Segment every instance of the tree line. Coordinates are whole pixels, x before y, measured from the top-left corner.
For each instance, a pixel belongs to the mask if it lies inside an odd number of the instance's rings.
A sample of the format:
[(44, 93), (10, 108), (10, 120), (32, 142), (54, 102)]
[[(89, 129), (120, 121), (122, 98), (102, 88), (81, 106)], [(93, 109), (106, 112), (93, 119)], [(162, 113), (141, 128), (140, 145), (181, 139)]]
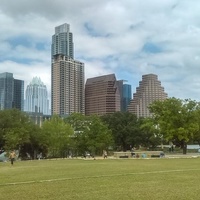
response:
[(0, 110), (0, 147), (8, 151), (12, 149), (19, 149), (20, 158), (25, 159), (29, 154), (32, 159), (36, 159), (38, 154), (42, 153), (43, 157), (56, 157), (79, 156), (83, 156), (86, 152), (90, 152), (93, 156), (102, 154), (103, 150), (118, 151), (125, 151), (129, 150), (133, 147), (137, 147), (142, 146), (148, 149), (154, 149), (159, 145), (172, 143), (183, 149), (183, 153), (186, 153), (188, 142), (200, 144), (200, 103), (192, 100), (184, 100), (173, 98), (169, 98), (163, 101), (154, 101), (149, 107), (152, 116), (147, 118), (138, 117), (130, 112), (116, 112), (112, 114), (100, 116), (95, 115), (85, 116), (78, 113), (74, 113), (67, 117), (62, 118), (57, 115), (53, 115), (50, 119), (44, 121), (40, 127), (32, 122), (27, 114), (16, 109), (4, 110)]

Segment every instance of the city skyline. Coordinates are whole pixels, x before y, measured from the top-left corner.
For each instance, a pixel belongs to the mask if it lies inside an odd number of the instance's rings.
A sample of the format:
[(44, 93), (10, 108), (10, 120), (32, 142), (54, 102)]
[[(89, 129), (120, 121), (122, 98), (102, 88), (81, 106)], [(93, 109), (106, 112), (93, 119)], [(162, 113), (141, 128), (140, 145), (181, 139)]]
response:
[(36, 76), (41, 77), (50, 95), (51, 75), (51, 39), (54, 27), (65, 23), (70, 24), (74, 37), (76, 59), (85, 63), (85, 79), (108, 74), (115, 73), (117, 79), (128, 80), (128, 84), (132, 85), (132, 95), (135, 91), (143, 74), (157, 74), (169, 97), (173, 97), (185, 99), (189, 98), (200, 101), (200, 79), (198, 78), (200, 63), (200, 42), (198, 38), (200, 30), (200, 26), (198, 22), (200, 5), (199, 1), (159, 0), (134, 1), (130, 0), (122, 1), (105, 0), (98, 2), (87, 0), (83, 2), (78, 0), (76, 2), (70, 1), (66, 4), (64, 0), (59, 0), (59, 2), (49, 2), (36, 0), (25, 2), (21, 0), (16, 0), (16, 5), (11, 4), (12, 2), (1, 0), (0, 17), (1, 28), (0, 33), (0, 73), (7, 72), (13, 73), (16, 79), (23, 80), (25, 88), (32, 78)]

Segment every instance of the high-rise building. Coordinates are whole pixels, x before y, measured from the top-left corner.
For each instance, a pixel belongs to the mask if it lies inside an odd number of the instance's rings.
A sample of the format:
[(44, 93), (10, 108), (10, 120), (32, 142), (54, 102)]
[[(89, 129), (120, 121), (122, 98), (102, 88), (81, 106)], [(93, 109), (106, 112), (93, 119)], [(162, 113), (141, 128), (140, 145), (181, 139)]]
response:
[(161, 86), (161, 82), (158, 79), (157, 75), (153, 74), (142, 75), (142, 81), (139, 82), (139, 87), (136, 88), (136, 93), (133, 94), (133, 98), (130, 102), (129, 106), (128, 107), (128, 111), (133, 113), (137, 115), (137, 117), (150, 117), (151, 115), (148, 108), (149, 104), (153, 103), (153, 101), (158, 100), (163, 100), (167, 98), (167, 94), (164, 92), (164, 88)]
[(14, 86), (13, 79), (14, 81), (13, 75), (12, 73), (4, 72), (6, 73), (1, 73), (0, 76), (0, 106), (1, 110), (7, 109), (11, 109), (13, 106), (13, 96)]
[(43, 113), (45, 115), (49, 115), (50, 113), (48, 95), (47, 88), (41, 80), (40, 78), (36, 77), (34, 77), (30, 83), (28, 86), (27, 84), (27, 86), (25, 94), (25, 106), (24, 110), (27, 112), (39, 113)]
[(127, 106), (129, 105), (131, 98), (132, 94), (131, 93), (131, 85), (125, 84), (123, 83), (128, 81), (124, 80), (118, 80), (117, 83), (120, 95), (120, 107), (121, 107), (120, 111), (125, 112), (127, 111)]
[(70, 27), (67, 23), (62, 25), (55, 28), (55, 33), (52, 38), (52, 58), (51, 81), (51, 108), (52, 114), (65, 115), (69, 115), (75, 112), (85, 114), (85, 100), (84, 81), (85, 83), (84, 76), (84, 63), (80, 62), (81, 61), (74, 60), (73, 35), (70, 31)]
[(62, 54), (71, 58), (74, 59), (74, 48), (73, 39), (73, 35), (70, 31), (70, 25), (66, 23), (65, 24), (55, 27), (55, 33), (52, 37), (52, 46), (51, 50), (52, 54), (52, 60), (54, 55)]
[(54, 59), (52, 65), (52, 113), (58, 114), (61, 115), (70, 115), (70, 114), (75, 112), (84, 114), (85, 112), (84, 90), (84, 64), (80, 62), (63, 55), (54, 56)]
[(85, 114), (88, 115), (94, 114), (101, 115), (113, 113), (121, 110), (120, 101), (121, 96), (120, 95), (119, 85), (114, 74), (108, 74), (110, 75), (106, 75), (87, 79), (85, 87)]
[(130, 103), (132, 95), (131, 92), (131, 85), (127, 84), (123, 84), (123, 88), (122, 101), (122, 109), (120, 109), (124, 112), (126, 112), (128, 108), (128, 106)]
[(24, 89), (24, 81), (15, 79), (13, 78), (13, 74), (11, 73), (6, 72), (0, 74), (0, 110), (16, 108), (23, 111), (23, 107)]
[(24, 81), (16, 79), (14, 79), (14, 90), (13, 103), (14, 103), (13, 107), (18, 109), (22, 111), (24, 110)]

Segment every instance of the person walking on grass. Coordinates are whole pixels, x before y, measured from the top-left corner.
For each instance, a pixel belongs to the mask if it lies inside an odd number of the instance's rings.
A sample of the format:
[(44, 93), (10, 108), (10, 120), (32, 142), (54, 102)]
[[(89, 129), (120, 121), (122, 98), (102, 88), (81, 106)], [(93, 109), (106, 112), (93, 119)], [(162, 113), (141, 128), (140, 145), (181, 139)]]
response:
[(13, 165), (15, 158), (16, 154), (15, 154), (14, 150), (12, 150), (9, 156), (9, 157), (11, 161), (11, 165)]

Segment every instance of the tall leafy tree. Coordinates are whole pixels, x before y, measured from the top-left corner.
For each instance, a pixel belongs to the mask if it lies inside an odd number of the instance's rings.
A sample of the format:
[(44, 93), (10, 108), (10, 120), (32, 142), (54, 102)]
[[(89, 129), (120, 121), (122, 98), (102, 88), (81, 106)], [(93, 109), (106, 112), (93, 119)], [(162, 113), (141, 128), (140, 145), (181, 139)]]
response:
[(139, 136), (140, 128), (139, 130), (140, 125), (138, 124), (140, 124), (137, 118), (137, 116), (129, 112), (115, 112), (115, 113), (107, 115), (102, 116), (103, 121), (108, 124), (108, 127), (112, 130), (112, 134), (114, 139), (115, 147), (119, 149), (120, 150), (127, 151), (125, 150), (130, 149), (130, 146), (137, 146), (139, 141)]
[(159, 126), (161, 133), (162, 133), (166, 140), (175, 142), (180, 144), (183, 149), (183, 153), (186, 154), (187, 146), (187, 142), (194, 137), (194, 133), (198, 130), (198, 126), (195, 113), (196, 111), (197, 106), (197, 102), (190, 100), (191, 99), (183, 100), (174, 98), (170, 98), (163, 101), (156, 101), (149, 106), (150, 112), (152, 112), (154, 118), (156, 122)]
[(142, 146), (153, 149), (157, 147), (157, 145), (161, 144), (163, 139), (162, 133), (161, 135), (160, 132), (158, 125), (155, 122), (153, 118), (141, 118), (142, 122), (140, 128), (141, 132), (140, 133), (140, 139)]
[(27, 152), (30, 155), (31, 159), (36, 159), (38, 154), (41, 153), (42, 153), (44, 157), (46, 154), (46, 146), (43, 144), (42, 139), (43, 138), (40, 127), (37, 125), (32, 123), (30, 128), (29, 135), (29, 140), (20, 145), (20, 156), (25, 159), (27, 158)]
[(1, 142), (5, 149), (19, 149), (20, 146), (29, 141), (30, 137), (30, 135), (29, 134), (32, 128), (32, 123), (29, 118), (26, 114), (16, 109), (9, 109), (11, 110), (6, 110), (0, 111), (0, 136), (2, 140)]
[(198, 143), (200, 146), (200, 102), (198, 102), (196, 108), (196, 113), (195, 114), (198, 128), (197, 129), (195, 133), (194, 134), (194, 141)]
[(45, 145), (46, 146), (48, 150), (49, 156), (65, 156), (66, 151), (69, 149), (71, 140), (73, 136), (74, 132), (73, 128), (69, 125), (70, 124), (65, 123), (63, 119), (56, 115), (53, 115), (51, 119), (50, 120), (46, 120), (42, 125), (41, 129), (43, 138), (41, 138), (43, 145)]
[(113, 145), (113, 138), (111, 132), (106, 124), (103, 123), (99, 116), (94, 115), (89, 117), (89, 123), (87, 129), (85, 129), (84, 134), (84, 138), (86, 138), (86, 142), (88, 150), (94, 155), (97, 154), (102, 154), (103, 150), (106, 149), (106, 150), (111, 146)]
[(74, 131), (74, 136), (73, 138), (74, 144), (77, 150), (79, 155), (84, 155), (86, 151), (90, 152), (94, 155), (98, 154), (102, 154), (103, 149), (108, 149), (108, 147), (113, 145), (113, 140), (111, 132), (108, 128), (108, 126), (103, 123), (99, 116), (94, 115), (90, 116), (85, 116), (78, 113), (73, 113), (68, 117), (64, 120), (68, 123), (73, 127)]
[(64, 119), (65, 123), (68, 123), (73, 128), (74, 132), (74, 133), (70, 149), (74, 155), (84, 155), (87, 150), (88, 152), (87, 143), (87, 139), (85, 134), (85, 130), (87, 130), (89, 125), (90, 121), (89, 117), (81, 114), (82, 113), (72, 113), (72, 114)]

